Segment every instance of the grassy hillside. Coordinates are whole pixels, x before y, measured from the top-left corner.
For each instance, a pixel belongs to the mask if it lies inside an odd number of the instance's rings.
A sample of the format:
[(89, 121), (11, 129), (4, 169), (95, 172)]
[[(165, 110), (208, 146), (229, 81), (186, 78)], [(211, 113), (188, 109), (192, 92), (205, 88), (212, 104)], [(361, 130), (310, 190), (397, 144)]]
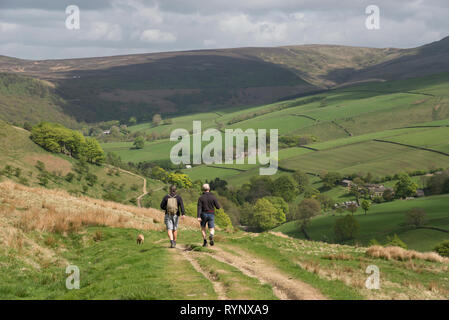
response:
[[(173, 118), (170, 125), (154, 126), (148, 123), (129, 127), (132, 132), (140, 131), (146, 134), (156, 133), (167, 135), (175, 128), (184, 128), (191, 131), (193, 120), (201, 120), (203, 129), (211, 127), (253, 129), (264, 129), (277, 128), (280, 134), (286, 136), (297, 135), (314, 136), (319, 140), (306, 146), (320, 151), (297, 147), (282, 149), (279, 154), (280, 166), (289, 169), (301, 169), (308, 172), (338, 171), (346, 174), (362, 172), (383, 176), (403, 171), (424, 170), (449, 167), (449, 156), (432, 151), (448, 152), (447, 128), (449, 115), (449, 102), (447, 93), (449, 88), (449, 73), (442, 74), (409, 80), (390, 81), (382, 83), (360, 84), (335, 90), (310, 97), (305, 97), (247, 109), (235, 109), (230, 112), (223, 110), (215, 114), (207, 113)], [(121, 156), (123, 160), (135, 162), (168, 159), (170, 151), (175, 142), (170, 142), (167, 138), (153, 142), (147, 142), (143, 150), (132, 150), (132, 142), (110, 142), (102, 145), (105, 150), (115, 152)], [(199, 166), (184, 171), (196, 179), (226, 178), (232, 184), (241, 184), (248, 177), (258, 174), (258, 169), (253, 165), (238, 166), (230, 165), (215, 165), (213, 166)]]
[(57, 122), (66, 126), (75, 127), (79, 126), (75, 118), (67, 114), (65, 108), (68, 103), (56, 93), (54, 84), (47, 81), (39, 80), (24, 76), (4, 73), (0, 73), (0, 120), (2, 120), (21, 125), (26, 122), (33, 124), (43, 120)]
[[(405, 213), (409, 210), (416, 207), (425, 209), (427, 213), (425, 226), (437, 226), (444, 229), (449, 230), (449, 217), (447, 204), (449, 200), (449, 195), (441, 195), (409, 200), (400, 200), (388, 203), (377, 204), (373, 204), (366, 216), (361, 208), (354, 214), (360, 226), (359, 234), (356, 236), (355, 241), (363, 245), (367, 245), (371, 239), (375, 239), (385, 244), (387, 236), (392, 236), (396, 234), (407, 244), (408, 248), (423, 251), (427, 251), (431, 250), (440, 242), (449, 238), (447, 233), (426, 229), (416, 229), (405, 225)], [(339, 214), (331, 215), (316, 216), (311, 222), (308, 231), (311, 238), (318, 241), (334, 241), (334, 236), (333, 229), (336, 219), (340, 218)], [(304, 238), (297, 225), (293, 222), (289, 222), (275, 229), (293, 237)]]
[[(3, 57), (0, 61), (0, 72), (14, 73), (51, 81), (59, 94), (67, 103), (63, 113), (80, 121), (95, 122), (107, 120), (126, 120), (135, 115), (140, 121), (149, 120), (154, 113), (159, 112), (167, 116), (232, 108), (270, 103), (289, 96), (298, 96), (339, 86), (370, 81), (380, 81), (413, 78), (449, 70), (447, 49), (449, 40), (447, 39), (414, 49), (386, 49), (350, 47), (330, 45), (310, 45), (269, 48), (244, 48), (161, 53), (82, 59), (31, 61)], [(27, 101), (15, 105), (28, 111)], [(7, 112), (2, 116), (11, 122)]]
[[(117, 200), (129, 203), (129, 201), (136, 198), (143, 193), (143, 178), (115, 169), (111, 170), (108, 166), (87, 165), (89, 172), (97, 176), (98, 180), (94, 185), (89, 185), (85, 178), (80, 176), (76, 171), (77, 160), (61, 154), (53, 154), (46, 151), (37, 145), (29, 139), (30, 133), (23, 129), (14, 127), (0, 121), (0, 160), (1, 166), (0, 170), (4, 171), (5, 167), (10, 165), (11, 169), (10, 175), (3, 172), (3, 176), (18, 182), (32, 186), (38, 186), (41, 182), (39, 178), (40, 171), (36, 166), (39, 161), (43, 163), (47, 172), (53, 177), (49, 179), (47, 187), (54, 189), (64, 189), (74, 194), (84, 195), (97, 198), (103, 198), (108, 192), (119, 196)], [(162, 183), (154, 181), (149, 182), (149, 189), (161, 187)], [(71, 182), (67, 181), (64, 177), (71, 171), (75, 176)], [(87, 186), (87, 190), (83, 189)]]
[[(62, 191), (26, 187), (9, 182), (2, 182), (0, 186), (0, 238), (3, 244), (0, 249), (0, 260), (3, 272), (0, 273), (0, 299), (190, 299), (431, 299), (448, 299), (449, 295), (447, 276), (449, 261), (434, 254), (418, 254), (397, 249), (386, 258), (380, 257), (388, 252), (381, 249), (335, 245), (295, 239), (272, 233), (255, 234), (218, 232), (215, 246), (204, 249), (198, 246), (201, 239), (196, 220), (189, 217), (182, 221), (177, 249), (169, 249), (163, 226), (163, 214), (155, 210), (138, 208), (84, 197), (76, 198)], [(380, 268), (380, 290), (365, 289), (366, 267), (375, 264)], [(67, 290), (65, 284), (68, 276), (65, 272), (67, 265), (76, 265), (80, 271), (80, 290)], [(135, 240), (138, 233), (146, 235), (143, 246), (136, 245)]]

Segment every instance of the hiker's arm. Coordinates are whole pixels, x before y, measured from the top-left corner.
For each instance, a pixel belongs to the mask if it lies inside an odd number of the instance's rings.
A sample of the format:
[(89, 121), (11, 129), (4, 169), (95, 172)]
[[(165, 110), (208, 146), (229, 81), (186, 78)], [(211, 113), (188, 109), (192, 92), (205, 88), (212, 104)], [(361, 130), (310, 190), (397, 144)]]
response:
[(165, 196), (162, 201), (160, 205), (161, 209), (166, 210), (167, 202), (167, 197)]
[(202, 204), (200, 200), (201, 199), (198, 199), (197, 210), (197, 218), (200, 219), (202, 210)]
[(218, 202), (217, 198), (215, 196), (214, 198), (214, 204), (216, 208), (216, 209), (220, 209), (221, 207), (219, 203)]
[(183, 216), (185, 215), (185, 211), (182, 197), (179, 197), (179, 206), (182, 217)]

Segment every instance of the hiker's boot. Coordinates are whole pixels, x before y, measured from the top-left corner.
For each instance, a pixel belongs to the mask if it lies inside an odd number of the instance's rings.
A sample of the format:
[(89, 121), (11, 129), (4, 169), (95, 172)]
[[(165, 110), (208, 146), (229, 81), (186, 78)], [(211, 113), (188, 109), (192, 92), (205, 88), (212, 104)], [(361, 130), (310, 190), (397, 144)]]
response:
[(209, 239), (210, 241), (210, 245), (213, 246), (214, 244), (214, 235), (210, 234)]
[(207, 241), (205, 238), (203, 242), (203, 247), (207, 247)]
[(176, 248), (176, 241), (174, 239), (173, 243), (173, 247)]
[(175, 246), (175, 244), (173, 240), (170, 240), (170, 244), (171, 242), (170, 247), (170, 248), (174, 248)]

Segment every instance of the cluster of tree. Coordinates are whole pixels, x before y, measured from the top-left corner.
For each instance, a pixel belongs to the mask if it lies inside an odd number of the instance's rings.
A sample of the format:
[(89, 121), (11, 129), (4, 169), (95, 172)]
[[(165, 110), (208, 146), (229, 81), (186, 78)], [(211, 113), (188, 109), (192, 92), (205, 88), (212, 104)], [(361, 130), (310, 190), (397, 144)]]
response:
[(396, 198), (405, 198), (415, 196), (418, 186), (411, 178), (408, 174), (404, 173), (400, 174), (399, 174), (397, 178), (398, 178), (396, 183), (394, 187), (395, 195)]
[(274, 196), (267, 196), (256, 200), (254, 204), (246, 203), (242, 206), (241, 223), (255, 228), (262, 231), (273, 229), (286, 221), (286, 217), (289, 212), (289, 207), (283, 198)]
[[(334, 209), (335, 202), (332, 198), (311, 187), (308, 175), (300, 171), (295, 171), (290, 176), (286, 175), (281, 175), (274, 179), (268, 176), (262, 176), (252, 177), (248, 183), (244, 184), (239, 188), (234, 188), (228, 185), (227, 181), (217, 178), (208, 182), (213, 190), (232, 202), (238, 209), (231, 211), (234, 219), (234, 212), (239, 223), (261, 230), (274, 227), (286, 221), (301, 220), (300, 226), (304, 233), (311, 217), (323, 211), (328, 211)], [(293, 205), (293, 201), (299, 194), (303, 194), (305, 201), (298, 206)], [(307, 205), (311, 203), (315, 205), (315, 210), (308, 210)], [(310, 212), (315, 213), (309, 216)]]
[(84, 137), (80, 132), (68, 129), (58, 124), (43, 122), (32, 128), (31, 134), (31, 138), (34, 142), (50, 152), (66, 154), (78, 159), (82, 159), (88, 162), (98, 164), (102, 163), (105, 158), (105, 153), (96, 139), (89, 137)]
[(445, 170), (428, 178), (425, 182), (426, 186), (425, 190), (426, 194), (434, 195), (439, 194), (449, 193), (449, 170)]
[(301, 146), (309, 144), (314, 142), (318, 139), (314, 136), (309, 135), (297, 136), (290, 136), (286, 135), (288, 136), (281, 136), (278, 138), (279, 148), (287, 148)]

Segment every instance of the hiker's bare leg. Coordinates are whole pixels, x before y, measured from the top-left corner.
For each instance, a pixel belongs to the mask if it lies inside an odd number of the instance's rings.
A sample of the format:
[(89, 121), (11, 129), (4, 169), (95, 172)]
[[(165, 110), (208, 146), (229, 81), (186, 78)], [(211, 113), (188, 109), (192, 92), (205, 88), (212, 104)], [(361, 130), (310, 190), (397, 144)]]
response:
[(176, 243), (177, 239), (177, 234), (178, 234), (177, 230), (174, 230), (173, 233), (173, 239)]
[(209, 231), (211, 235), (215, 235), (214, 234), (215, 229), (214, 228), (210, 228)]
[(173, 239), (173, 234), (174, 234), (173, 230), (170, 230), (169, 228), (168, 233), (169, 238), (171, 241), (175, 239)]
[(202, 227), (202, 231), (201, 229), (202, 235), (204, 240), (206, 240), (207, 236), (206, 231), (206, 227)]

